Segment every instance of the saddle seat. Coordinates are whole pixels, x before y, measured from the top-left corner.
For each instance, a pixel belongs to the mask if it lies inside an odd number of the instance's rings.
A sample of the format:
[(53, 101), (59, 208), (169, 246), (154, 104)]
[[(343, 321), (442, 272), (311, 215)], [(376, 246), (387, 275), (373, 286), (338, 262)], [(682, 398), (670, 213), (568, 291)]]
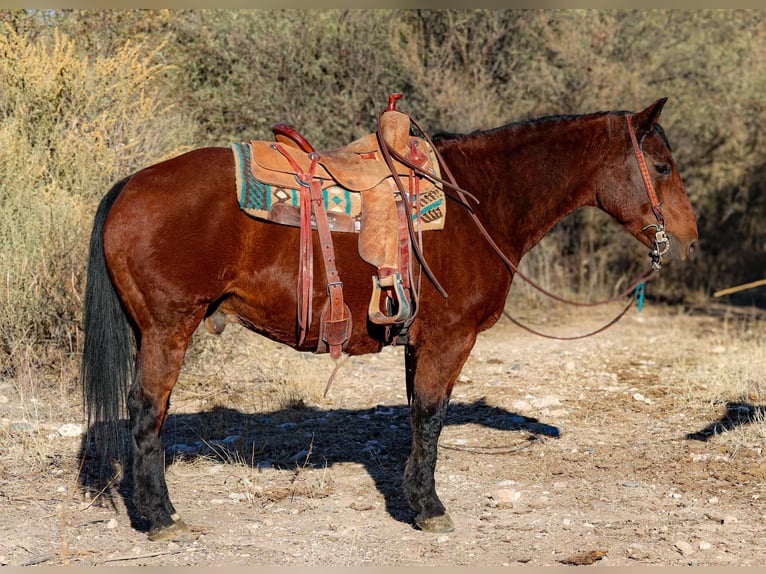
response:
[[(300, 148), (288, 146), (289, 154), (304, 173), (308, 173), (315, 153), (318, 163), (313, 177), (321, 181), (322, 189), (336, 184), (351, 191), (360, 192), (371, 190), (387, 179), (392, 178), (392, 174), (382, 155), (376, 133), (371, 133), (343, 147), (331, 150), (307, 152)], [(278, 148), (280, 142), (251, 141), (253, 175), (259, 180), (287, 188), (296, 185), (296, 169)], [(397, 174), (404, 178), (409, 174), (410, 168), (394, 159)], [(405, 145), (413, 146), (417, 149), (426, 149), (424, 140), (412, 137), (408, 139)], [(406, 156), (408, 151), (406, 146), (402, 152), (396, 151)], [(424, 161), (428, 157), (422, 154)]]

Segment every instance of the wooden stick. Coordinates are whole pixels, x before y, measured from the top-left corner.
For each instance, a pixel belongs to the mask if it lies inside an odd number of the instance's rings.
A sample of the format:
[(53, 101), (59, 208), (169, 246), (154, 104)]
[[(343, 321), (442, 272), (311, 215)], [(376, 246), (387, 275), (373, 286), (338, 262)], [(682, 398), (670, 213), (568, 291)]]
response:
[(122, 561), (130, 561), (140, 559), (162, 556), (179, 554), (183, 550), (176, 550), (174, 551), (162, 551), (158, 552), (132, 556), (129, 555), (119, 556), (111, 558), (105, 558), (97, 562), (104, 563)]
[(714, 293), (714, 297), (718, 297), (760, 286), (766, 285), (766, 279), (760, 280), (744, 284), (720, 290)]

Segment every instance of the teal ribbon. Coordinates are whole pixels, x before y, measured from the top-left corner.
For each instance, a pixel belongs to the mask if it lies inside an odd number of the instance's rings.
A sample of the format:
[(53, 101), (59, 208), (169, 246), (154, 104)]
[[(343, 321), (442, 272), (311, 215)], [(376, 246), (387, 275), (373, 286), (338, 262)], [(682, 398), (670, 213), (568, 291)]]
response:
[(640, 282), (642, 283), (638, 284), (635, 290), (634, 296), (637, 302), (637, 306), (638, 312), (641, 312), (643, 306), (645, 295), (645, 282)]

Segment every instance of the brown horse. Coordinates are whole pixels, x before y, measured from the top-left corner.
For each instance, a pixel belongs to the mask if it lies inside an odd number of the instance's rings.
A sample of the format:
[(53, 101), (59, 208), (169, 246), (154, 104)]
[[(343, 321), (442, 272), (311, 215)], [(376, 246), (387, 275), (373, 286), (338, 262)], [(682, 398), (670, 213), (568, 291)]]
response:
[[(187, 529), (171, 503), (164, 475), (164, 452), (161, 435), (169, 400), (193, 333), (205, 318), (231, 316), (253, 331), (302, 351), (317, 350), (320, 313), (328, 300), (324, 285), (316, 285), (313, 294), (313, 321), (303, 343), (296, 343), (296, 288), (299, 264), (299, 230), (253, 219), (240, 210), (235, 194), (234, 158), (229, 148), (201, 148), (144, 169), (118, 182), (103, 199), (96, 214), (91, 241), (85, 309), (85, 339), (82, 376), (89, 421), (117, 425), (127, 406), (131, 435), (135, 508), (148, 522), (152, 539), (181, 536)], [(423, 280), (417, 314), (404, 341), (406, 383), (411, 411), (412, 448), (404, 470), (403, 489), (421, 530), (446, 532), (454, 526), (435, 490), (437, 447), (451, 391), (480, 331), (490, 328), (501, 316), (513, 277), (513, 267), (562, 218), (581, 206), (597, 206), (609, 214), (643, 244), (655, 250), (658, 230), (672, 234), (677, 255), (685, 259), (697, 237), (696, 220), (659, 120), (665, 98), (637, 113), (621, 111), (542, 118), (464, 135), (442, 134), (433, 141), (459, 186), (479, 199), (475, 215), (503, 256), (494, 249), (469, 210), (454, 202), (443, 230), (424, 233), (422, 251), (433, 274), (448, 293), (447, 299), (427, 280)], [(355, 233), (334, 233), (336, 262), (354, 325), (345, 351), (352, 356), (377, 352), (386, 344), (383, 331), (366, 319), (374, 268), (359, 257)], [(323, 262), (317, 258), (313, 275), (323, 277)]]

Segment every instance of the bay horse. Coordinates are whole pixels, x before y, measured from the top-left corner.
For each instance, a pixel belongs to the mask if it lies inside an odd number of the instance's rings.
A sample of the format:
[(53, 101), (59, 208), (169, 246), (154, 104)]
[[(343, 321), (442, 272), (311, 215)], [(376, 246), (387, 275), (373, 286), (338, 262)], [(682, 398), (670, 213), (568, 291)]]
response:
[[(169, 399), (193, 334), (203, 320), (227, 315), (261, 335), (303, 351), (317, 351), (320, 313), (328, 298), (323, 286), (313, 288), (313, 321), (302, 343), (296, 337), (296, 288), (299, 264), (299, 229), (257, 220), (242, 212), (235, 196), (235, 166), (232, 151), (224, 146), (196, 149), (139, 171), (121, 180), (102, 198), (96, 213), (91, 237), (84, 314), (85, 336), (81, 377), (89, 424), (103, 422), (116, 428), (127, 407), (132, 449), (133, 496), (136, 510), (148, 521), (150, 539), (171, 539), (189, 531), (172, 504), (165, 479), (162, 428), (168, 413)], [(562, 218), (582, 206), (596, 206), (610, 215), (644, 245), (655, 250), (658, 229), (673, 237), (675, 255), (685, 259), (698, 236), (696, 219), (659, 118), (667, 98), (660, 99), (640, 112), (614, 111), (540, 118), (467, 134), (441, 134), (432, 141), (458, 185), (479, 200), (474, 213), (457, 204), (448, 212), (443, 230), (423, 233), (422, 250), (435, 277), (445, 286), (446, 298), (428, 281), (423, 281), (418, 310), (404, 342), (405, 376), (413, 440), (402, 478), (405, 498), (415, 512), (415, 526), (424, 531), (447, 532), (455, 528), (434, 487), (437, 446), (452, 389), (481, 331), (490, 328), (501, 317), (518, 262)], [(359, 257), (355, 234), (333, 233), (337, 267), (354, 324), (345, 351), (350, 356), (378, 352), (387, 344), (378, 327), (366, 321), (374, 268)], [(322, 276), (322, 261), (315, 260), (315, 276)]]

